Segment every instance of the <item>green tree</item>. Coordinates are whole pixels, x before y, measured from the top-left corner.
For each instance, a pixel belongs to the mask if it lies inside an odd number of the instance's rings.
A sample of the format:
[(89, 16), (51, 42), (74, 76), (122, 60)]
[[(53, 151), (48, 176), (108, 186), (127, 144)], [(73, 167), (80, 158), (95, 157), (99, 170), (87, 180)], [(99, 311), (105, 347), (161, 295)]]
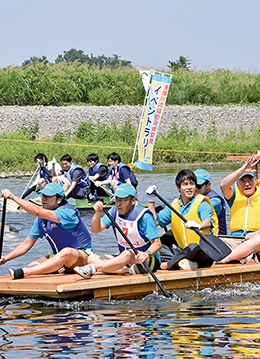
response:
[(25, 67), (31, 65), (35, 65), (41, 63), (45, 65), (46, 67), (49, 63), (49, 62), (46, 56), (39, 57), (33, 56), (34, 57), (30, 57), (30, 59), (26, 60), (22, 63), (22, 66)]
[(68, 51), (63, 51), (64, 55), (58, 55), (57, 60), (56, 58), (55, 63), (64, 62), (68, 63), (72, 63), (75, 61), (77, 61), (81, 63), (81, 64), (87, 62), (88, 62), (89, 56), (84, 54), (83, 50), (78, 50), (74, 48), (72, 48)]
[(106, 66), (112, 68), (116, 68), (120, 66), (124, 67), (129, 66), (131, 66), (131, 61), (125, 60), (121, 60), (121, 56), (114, 54), (113, 53), (113, 57), (106, 57), (103, 53), (102, 55), (94, 56), (92, 52), (90, 56), (84, 54), (83, 50), (77, 50), (73, 48), (68, 51), (64, 51), (64, 53), (62, 56), (61, 54), (56, 58), (55, 63), (63, 62), (67, 63), (71, 63), (75, 61), (77, 61), (81, 64), (86, 63), (91, 67), (96, 67), (100, 69)]
[(191, 64), (191, 63), (190, 59), (181, 55), (177, 61), (173, 62), (169, 60), (169, 65), (167, 65), (172, 71), (177, 70), (180, 68), (182, 68), (188, 71)]

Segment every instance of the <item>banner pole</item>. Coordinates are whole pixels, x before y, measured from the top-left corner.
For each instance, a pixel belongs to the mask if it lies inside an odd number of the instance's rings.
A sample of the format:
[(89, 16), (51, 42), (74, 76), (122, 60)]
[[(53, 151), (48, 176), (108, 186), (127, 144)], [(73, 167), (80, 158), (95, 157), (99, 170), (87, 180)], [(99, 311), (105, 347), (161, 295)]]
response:
[(134, 164), (134, 160), (137, 146), (138, 145), (138, 141), (140, 133), (141, 127), (143, 120), (143, 116), (145, 111), (147, 99), (148, 99), (148, 94), (150, 89), (150, 85), (149, 88), (147, 92), (146, 93), (144, 103), (142, 108), (142, 112), (141, 117), (139, 122), (139, 126), (136, 139), (135, 144), (134, 152), (133, 153), (132, 162), (130, 163)]

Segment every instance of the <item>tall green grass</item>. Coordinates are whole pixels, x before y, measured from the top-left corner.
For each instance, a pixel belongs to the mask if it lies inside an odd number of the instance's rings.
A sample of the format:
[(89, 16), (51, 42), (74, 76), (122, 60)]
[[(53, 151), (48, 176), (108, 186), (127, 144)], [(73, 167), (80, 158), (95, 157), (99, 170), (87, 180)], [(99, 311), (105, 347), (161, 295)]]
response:
[[(99, 155), (101, 162), (107, 163), (107, 157), (110, 152), (118, 152), (121, 156), (122, 162), (127, 163), (131, 162), (133, 154), (137, 133), (137, 129), (131, 126), (130, 120), (127, 120), (124, 126), (118, 127), (115, 123), (110, 126), (103, 124), (96, 125), (90, 121), (82, 123), (74, 133), (59, 132), (52, 138), (47, 138), (37, 142), (39, 128), (37, 127), (37, 123), (24, 123), (22, 127), (15, 133), (6, 133), (0, 136), (0, 164), (1, 172), (33, 171), (35, 169), (34, 158), (37, 153), (42, 152), (46, 154), (49, 159), (56, 157), (58, 161), (64, 154), (68, 153), (72, 156), (73, 160), (85, 167), (87, 167), (86, 157), (93, 152)], [(167, 134), (159, 134), (157, 137), (153, 154), (153, 164), (161, 164), (170, 163), (174, 164), (189, 163), (214, 163), (227, 161), (227, 155), (234, 154), (255, 154), (260, 147), (260, 128), (253, 128), (246, 133), (242, 128), (222, 133), (218, 131), (213, 121), (207, 132), (203, 134), (195, 129), (191, 129), (187, 127), (178, 128), (174, 123)]]
[[(0, 69), (0, 105), (51, 105), (56, 106), (72, 104), (105, 105), (134, 105), (143, 104), (145, 93), (138, 70), (131, 67), (118, 68), (112, 70), (108, 68), (98, 69), (75, 63), (70, 65), (61, 63), (47, 66), (40, 64), (23, 68), (9, 66), (5, 69)], [(251, 74), (243, 72), (234, 72), (227, 70), (218, 70), (211, 72), (196, 72), (181, 69), (174, 71), (166, 104), (173, 105), (195, 104), (210, 105), (241, 104), (260, 104), (260, 74)]]

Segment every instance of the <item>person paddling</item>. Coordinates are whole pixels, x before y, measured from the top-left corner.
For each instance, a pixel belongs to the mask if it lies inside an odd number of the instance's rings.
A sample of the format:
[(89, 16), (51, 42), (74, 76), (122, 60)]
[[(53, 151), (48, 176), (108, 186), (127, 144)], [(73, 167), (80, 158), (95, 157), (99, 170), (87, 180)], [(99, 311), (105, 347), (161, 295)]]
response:
[(206, 267), (212, 265), (213, 261), (202, 251), (199, 245), (200, 238), (191, 228), (197, 228), (204, 234), (217, 234), (218, 230), (218, 221), (216, 213), (209, 199), (206, 197), (196, 193), (197, 177), (191, 170), (184, 169), (177, 174), (175, 181), (177, 188), (181, 195), (173, 201), (172, 206), (175, 209), (187, 219), (186, 225), (176, 214), (167, 207), (157, 213), (155, 210), (155, 203), (156, 197), (152, 192), (151, 187), (158, 188), (155, 186), (150, 186), (146, 191), (148, 202), (148, 207), (153, 213), (157, 224), (164, 228), (171, 223), (171, 230), (161, 236), (162, 247), (160, 251), (161, 259), (161, 269), (194, 269), (198, 267)]
[(16, 196), (7, 189), (1, 191), (2, 197), (13, 200), (28, 212), (36, 217), (30, 232), (24, 241), (13, 250), (0, 259), (0, 266), (13, 259), (23, 255), (31, 249), (39, 238), (45, 237), (50, 245), (54, 256), (41, 258), (29, 264), (25, 267), (16, 269), (10, 268), (9, 273), (13, 279), (19, 279), (30, 276), (51, 273), (58, 271), (64, 266), (66, 272), (72, 272), (75, 266), (83, 265), (88, 263), (88, 255), (93, 252), (90, 234), (82, 221), (78, 210), (74, 207), (65, 201), (65, 192), (61, 184), (52, 182), (46, 185), (40, 192), (42, 195), (42, 208), (28, 201), (22, 199)]
[(154, 273), (160, 266), (160, 256), (158, 252), (161, 248), (161, 244), (158, 231), (152, 214), (149, 210), (138, 203), (136, 197), (136, 189), (130, 184), (125, 183), (118, 186), (115, 192), (115, 206), (108, 212), (114, 220), (126, 235), (138, 252), (137, 256), (124, 238), (117, 230), (112, 222), (107, 215), (101, 217), (102, 210), (106, 206), (100, 201), (94, 204), (95, 213), (92, 219), (91, 229), (93, 233), (98, 233), (112, 226), (116, 238), (118, 243), (119, 254), (115, 255), (107, 254), (102, 255), (92, 254), (89, 256), (88, 265), (75, 267), (74, 270), (82, 277), (88, 279), (98, 271), (107, 273), (124, 274), (143, 274), (148, 273), (147, 269), (142, 263), (146, 262)]

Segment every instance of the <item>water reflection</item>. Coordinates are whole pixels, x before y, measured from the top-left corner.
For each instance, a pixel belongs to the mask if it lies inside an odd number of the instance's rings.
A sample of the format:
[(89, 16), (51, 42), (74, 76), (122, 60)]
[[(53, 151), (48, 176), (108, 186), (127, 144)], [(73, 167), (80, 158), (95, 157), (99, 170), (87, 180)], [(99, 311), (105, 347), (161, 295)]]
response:
[[(259, 338), (260, 325), (259, 321), (260, 303), (260, 295), (256, 295), (258, 288), (251, 284), (251, 288), (247, 286), (239, 286), (226, 292), (223, 290), (190, 292), (187, 302), (179, 303), (173, 302), (156, 294), (152, 294), (141, 301), (123, 301), (101, 302), (93, 301), (88, 303), (80, 302), (69, 303), (41, 302), (26, 300), (22, 303), (2, 304), (0, 310), (1, 323), (0, 350), (4, 358), (7, 352), (10, 359), (19, 353), (19, 357), (33, 358), (40, 357), (65, 358), (77, 356), (82, 357), (101, 358), (181, 358), (224, 357), (229, 358), (256, 357), (260, 355)], [(234, 303), (234, 296), (250, 290), (254, 293), (254, 303), (242, 296), (240, 302)]]

